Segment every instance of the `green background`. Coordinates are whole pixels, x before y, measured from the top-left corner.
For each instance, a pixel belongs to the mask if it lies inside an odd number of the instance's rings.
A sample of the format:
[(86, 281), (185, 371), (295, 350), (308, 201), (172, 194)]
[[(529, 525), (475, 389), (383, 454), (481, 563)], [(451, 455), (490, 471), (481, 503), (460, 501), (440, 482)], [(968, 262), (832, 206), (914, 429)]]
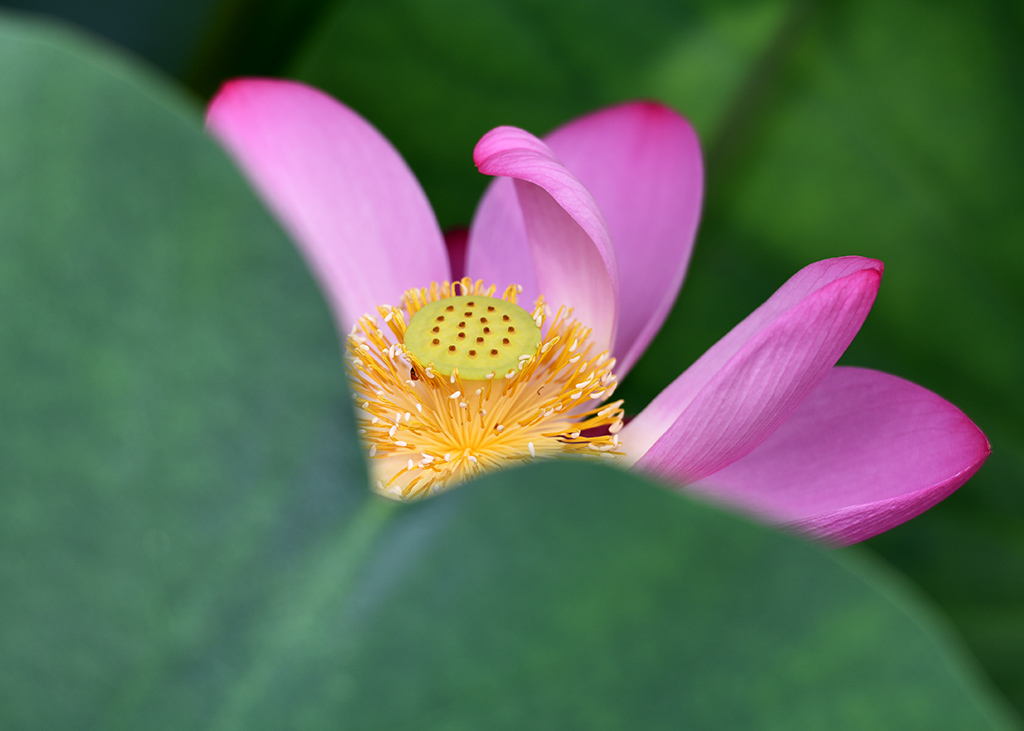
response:
[[(1013, 3), (898, 3), (864, 0), (825, 7), (793, 2), (640, 3), (430, 2), (273, 3), (182, 3), (169, 26), (167, 5), (44, 7), (130, 46), (178, 78), (176, 82), (73, 36), (5, 20), (0, 29), (0, 344), (0, 500), (0, 597), (0, 718), (5, 728), (295, 728), (402, 726), (412, 718), (440, 727), (650, 727), (974, 727), (1003, 717), (986, 684), (1024, 710), (1024, 451), (1022, 189), (1024, 86), (1021, 9)], [(634, 97), (659, 98), (696, 124), (708, 158), (705, 214), (685, 289), (664, 330), (622, 389), (635, 411), (800, 266), (851, 252), (883, 259), (888, 269), (877, 305), (843, 362), (884, 369), (929, 387), (961, 406), (990, 437), (994, 454), (973, 481), (935, 509), (859, 548), (828, 554), (681, 500), (625, 475), (562, 465), (499, 476), (409, 511), (367, 499), (352, 441), (335, 336), (318, 293), (289, 244), (200, 129), (201, 104), (222, 79), (241, 72), (285, 75), (316, 83), (360, 111), (393, 140), (417, 172), (444, 225), (466, 224), (485, 181), (471, 166), (471, 145), (492, 125), (517, 124), (539, 133), (595, 107)]]

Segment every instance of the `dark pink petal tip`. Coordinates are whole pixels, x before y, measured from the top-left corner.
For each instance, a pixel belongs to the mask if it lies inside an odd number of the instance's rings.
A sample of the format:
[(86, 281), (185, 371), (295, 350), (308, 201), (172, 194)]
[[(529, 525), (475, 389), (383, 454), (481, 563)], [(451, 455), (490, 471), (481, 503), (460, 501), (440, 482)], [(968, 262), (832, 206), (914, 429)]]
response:
[(744, 458), (691, 486), (698, 494), (838, 547), (865, 540), (913, 518), (952, 494), (980, 468), (992, 450), (981, 430), (956, 407), (930, 391), (895, 376), (860, 368), (836, 367), (773, 435)]
[(347, 107), (322, 92), (296, 82), (271, 79), (239, 79), (226, 83), (210, 104), (207, 116), (208, 131), (227, 149), (255, 189), (305, 255), (345, 329), (362, 314), (375, 311), (378, 305), (398, 301), (405, 290), (448, 278), (447, 258), (443, 240), (427, 198), (401, 156), (373, 126)]

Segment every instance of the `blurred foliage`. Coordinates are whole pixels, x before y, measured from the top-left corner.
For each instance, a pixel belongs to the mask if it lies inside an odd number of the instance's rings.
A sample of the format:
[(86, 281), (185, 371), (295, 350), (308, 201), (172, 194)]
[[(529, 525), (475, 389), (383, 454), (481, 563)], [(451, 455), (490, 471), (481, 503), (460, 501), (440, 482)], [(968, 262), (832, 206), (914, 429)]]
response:
[(203, 36), (190, 63), (184, 70), (184, 81), (204, 98), (213, 94), (224, 80), (236, 76), (279, 75), (303, 44), (308, 34), (316, 29), (323, 15), (338, 4), (328, 0), (223, 0), (218, 5), (212, 21)]
[[(652, 564), (650, 586), (614, 571), (592, 612), (610, 612), (626, 624), (582, 623), (573, 656), (582, 668), (599, 663), (594, 636), (616, 641), (640, 616), (654, 628), (626, 664), (664, 657), (658, 641), (692, 654), (691, 636), (673, 634), (654, 612), (661, 602), (693, 594), (692, 622), (706, 622), (706, 596), (740, 596), (754, 585), (770, 607), (763, 625), (745, 604), (733, 608), (754, 638), (832, 637), (841, 658), (845, 634), (822, 632), (853, 593), (866, 603), (848, 605), (887, 652), (873, 687), (825, 671), (814, 651), (790, 661), (788, 680), (844, 681), (849, 702), (921, 679), (915, 726), (973, 728), (931, 645), (838, 572), (807, 548), (653, 492), (624, 508), (614, 488), (580, 509), (593, 515), (562, 536), (539, 525), (537, 543), (507, 544), (514, 529), (472, 533), (465, 521), (497, 526), (503, 509), (570, 510), (531, 492), (515, 498), (499, 485), (466, 490), (401, 518), (357, 511), (351, 459), (330, 451), (345, 432), (330, 325), (296, 258), (224, 162), (195, 132), (196, 119), (139, 75), (128, 82), (162, 101), (152, 109), (92, 71), (72, 77), (56, 54), (26, 66), (9, 37), (0, 44), (6, 99), (33, 100), (42, 127), (7, 125), (21, 105), (0, 114), (0, 174), (17, 194), (0, 203), (6, 246), (40, 246), (35, 259), (5, 261), (6, 341), (32, 345), (5, 366), (34, 377), (4, 392), (5, 433), (18, 433), (3, 453), (7, 555), (20, 556), (0, 576), (25, 591), (4, 625), (4, 660), (3, 688), (53, 678), (51, 665), (65, 657), (63, 688), (94, 675), (93, 697), (69, 695), (45, 711), (119, 709), (125, 726), (141, 711), (204, 719), (217, 710), (175, 703), (195, 687), (234, 688), (217, 716), (224, 726), (241, 725), (256, 708), (314, 698), (308, 724), (330, 699), (372, 692), (359, 681), (366, 662), (377, 688), (412, 685), (402, 653), (442, 666), (440, 643), (417, 644), (439, 630), (409, 606), (447, 617), (459, 607), (499, 611), (467, 588), (512, 574), (527, 582), (570, 582), (575, 538), (603, 524), (602, 510), (629, 510), (644, 547), (664, 540), (688, 572), (674, 577), (642, 546), (624, 554)], [(539, 133), (598, 106), (637, 96), (664, 100), (692, 118), (708, 151), (706, 212), (687, 285), (666, 327), (623, 389), (635, 411), (801, 265), (849, 252), (882, 258), (888, 267), (879, 301), (844, 362), (880, 368), (925, 385), (960, 405), (989, 434), (995, 453), (978, 477), (938, 507), (868, 545), (914, 580), (953, 620), (986, 671), (1020, 711), (1024, 709), (1024, 389), (1023, 180), (1024, 12), (1018, 3), (857, 0), (826, 6), (779, 0), (603, 2), (411, 0), (253, 3), (136, 5), (118, 20), (137, 29), (129, 44), (206, 94), (229, 73), (291, 74), (320, 86), (360, 111), (394, 141), (418, 174), (444, 225), (467, 223), (485, 183), (472, 167), (471, 146), (491, 126), (514, 123)], [(458, 666), (480, 685), (529, 682), (516, 669), (558, 667), (539, 638), (565, 627), (512, 601), (536, 643), (505, 676), (486, 675), (487, 659), (511, 646), (490, 627), (472, 628)], [(422, 578), (362, 589), (373, 599), (331, 612), (355, 580), (344, 551), (372, 544), (385, 565), (417, 552)], [(340, 626), (359, 633), (355, 644), (322, 646), (361, 662), (304, 684), (278, 675)], [(713, 577), (682, 557), (720, 546), (703, 521), (718, 526), (741, 553), (756, 544), (772, 558)], [(102, 22), (115, 4), (46, 8), (124, 42)], [(834, 726), (811, 705), (801, 719), (761, 705), (758, 725)], [(789, 596), (811, 602), (819, 588), (822, 613), (782, 631)], [(663, 513), (688, 524), (694, 539), (644, 532)], [(739, 646), (710, 644), (726, 667), (760, 668)], [(425, 549), (437, 526), (458, 513), (464, 528)], [(724, 697), (729, 680), (702, 666), (709, 698)], [(133, 684), (103, 687), (104, 674), (142, 668)], [(376, 718), (394, 722), (417, 703), (401, 699)], [(38, 637), (13, 633), (34, 621), (62, 630)], [(14, 457), (30, 447), (50, 454), (44, 467)], [(859, 705), (849, 727), (882, 727)], [(564, 554), (546, 576), (517, 574)], [(42, 501), (35, 490), (56, 480), (68, 488)], [(123, 653), (97, 667), (96, 642)], [(45, 340), (29, 328), (38, 317), (54, 324)], [(654, 684), (688, 676), (685, 667), (661, 672)], [(655, 709), (700, 719), (700, 707)], [(32, 207), (35, 197), (58, 203), (43, 216)], [(62, 295), (90, 296), (70, 312)], [(124, 67), (107, 60), (100, 69), (121, 78)], [(590, 727), (615, 726), (612, 716), (588, 719)], [(12, 475), (22, 475), (27, 493), (10, 490)], [(497, 578), (483, 568), (513, 560)], [(586, 611), (559, 594), (562, 611)], [(578, 692), (616, 695), (600, 684)], [(125, 230), (140, 248), (123, 251)], [(771, 643), (761, 661), (787, 649)], [(72, 602), (52, 615), (55, 596)], [(636, 603), (611, 601), (625, 590)], [(778, 584), (757, 584), (774, 570)]]
[(201, 36), (213, 18), (214, 4), (209, 0), (176, 0), (172, 2), (160, 0), (31, 0), (3, 0), (2, 7), (23, 11), (70, 23), (144, 56), (150, 61), (169, 73), (180, 75), (190, 62)]

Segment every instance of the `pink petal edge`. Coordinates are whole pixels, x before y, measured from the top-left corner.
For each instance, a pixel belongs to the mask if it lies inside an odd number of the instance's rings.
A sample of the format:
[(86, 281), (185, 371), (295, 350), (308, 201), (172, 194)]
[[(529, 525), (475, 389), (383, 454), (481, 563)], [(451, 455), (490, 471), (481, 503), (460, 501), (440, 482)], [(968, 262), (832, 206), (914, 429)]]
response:
[(356, 113), (320, 91), (295, 82), (265, 79), (240, 79), (226, 83), (211, 102), (207, 116), (207, 128), (226, 147), (260, 195), (304, 253), (328, 297), (339, 323), (346, 330), (361, 314), (376, 313), (377, 305), (399, 302), (404, 290), (450, 278), (444, 241), (427, 198), (403, 159), (380, 133)]
[(622, 440), (637, 468), (684, 484), (698, 480), (745, 456), (776, 430), (835, 364), (860, 328), (873, 303), (881, 278), (881, 263), (854, 256), (812, 264), (796, 274), (766, 302), (714, 346), (674, 382), (622, 431)]
[(776, 432), (745, 457), (685, 489), (705, 497), (835, 545), (848, 545), (869, 538), (915, 517), (952, 493), (977, 471), (992, 451), (983, 433), (958, 408), (928, 390), (894, 376), (861, 368), (835, 367)]
[(630, 370), (662, 326), (682, 286), (695, 241), (703, 197), (703, 161), (697, 134), (686, 119), (666, 106), (648, 100), (617, 105), (582, 117), (555, 130), (543, 139), (563, 163), (589, 190), (606, 220), (614, 244), (620, 284), (617, 337), (612, 353), (617, 359), (616, 373), (621, 380)]
[(524, 288), (519, 300), (532, 304), (542, 293), (537, 281), (537, 276), (529, 241), (527, 236), (514, 180), (506, 177), (497, 177), (491, 181), (477, 207), (469, 230), (465, 255), (465, 271), (489, 284), (494, 284), (500, 287), (516, 284)]
[[(615, 256), (607, 226), (591, 195), (575, 176), (558, 161), (544, 143), (529, 133), (514, 127), (498, 127), (485, 134), (474, 149), (474, 159), (481, 173), (514, 179), (514, 184), (539, 289), (553, 308), (565, 305), (573, 308), (575, 318), (592, 329), (592, 340), (598, 351), (609, 349), (614, 341), (618, 300), (618, 276)], [(470, 276), (483, 278), (487, 273), (473, 269), (475, 257), (468, 262)]]

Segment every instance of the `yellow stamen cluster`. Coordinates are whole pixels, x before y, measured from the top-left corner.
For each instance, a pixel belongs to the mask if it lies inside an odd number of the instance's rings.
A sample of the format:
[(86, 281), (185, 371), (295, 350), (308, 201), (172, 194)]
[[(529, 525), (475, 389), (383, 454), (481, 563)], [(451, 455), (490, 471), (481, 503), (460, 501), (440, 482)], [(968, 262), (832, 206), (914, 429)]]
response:
[[(517, 364), (505, 370), (487, 372), (478, 381), (461, 378), (457, 365), (444, 373), (406, 347), (407, 315), (413, 318), (420, 309), (438, 300), (469, 295), (480, 298), (484, 308), (497, 289), (466, 279), (405, 292), (402, 307), (379, 306), (384, 329), (373, 315), (362, 316), (347, 338), (347, 355), (361, 438), (368, 450), (375, 487), (380, 493), (402, 500), (431, 495), (484, 472), (547, 456), (563, 455), (622, 456), (617, 435), (623, 424), (622, 401), (602, 405), (618, 384), (612, 371), (615, 361), (605, 352), (593, 354), (589, 330), (571, 318), (571, 310), (560, 308), (548, 326), (549, 312), (541, 297), (530, 316), (543, 334), (535, 348), (518, 356)], [(511, 286), (492, 304), (504, 311), (516, 304), (519, 287)]]

